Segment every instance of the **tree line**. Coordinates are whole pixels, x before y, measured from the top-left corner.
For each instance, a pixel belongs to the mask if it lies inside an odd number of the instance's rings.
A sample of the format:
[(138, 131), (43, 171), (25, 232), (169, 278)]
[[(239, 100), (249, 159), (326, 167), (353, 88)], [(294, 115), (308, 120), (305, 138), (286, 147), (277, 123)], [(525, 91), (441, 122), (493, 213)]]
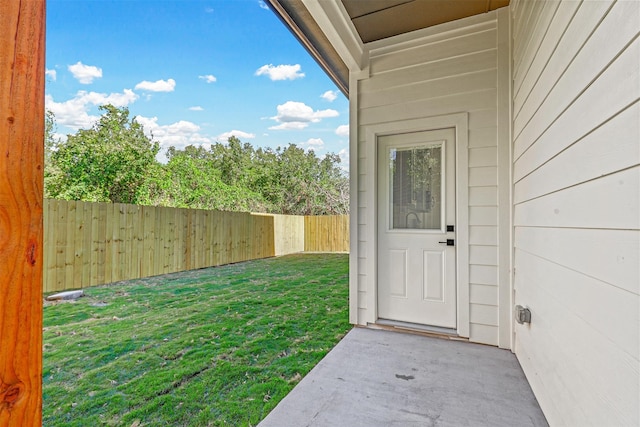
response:
[(91, 128), (80, 130), (63, 141), (54, 137), (55, 117), (49, 110), (46, 115), (45, 131), (45, 197), (69, 200), (122, 203), (176, 207), (305, 215), (346, 214), (349, 208), (349, 179), (340, 168), (340, 158), (334, 153), (320, 158), (312, 151), (306, 151), (292, 143), (283, 148), (256, 148), (231, 136), (227, 144), (215, 143), (208, 149), (201, 146), (188, 146), (183, 149), (170, 147), (167, 152), (167, 163), (157, 161), (160, 144), (145, 134), (143, 126), (130, 116), (127, 107), (99, 106), (102, 115)]

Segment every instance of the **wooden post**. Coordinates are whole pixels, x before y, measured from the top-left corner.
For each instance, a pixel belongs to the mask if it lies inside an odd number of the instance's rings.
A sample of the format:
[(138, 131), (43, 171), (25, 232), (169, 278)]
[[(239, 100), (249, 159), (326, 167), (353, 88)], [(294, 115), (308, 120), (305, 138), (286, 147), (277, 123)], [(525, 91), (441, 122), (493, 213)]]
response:
[(42, 376), (42, 320), (43, 236), (42, 232), (43, 214), (44, 80), (45, 0), (0, 0), (0, 278), (0, 426), (41, 426)]

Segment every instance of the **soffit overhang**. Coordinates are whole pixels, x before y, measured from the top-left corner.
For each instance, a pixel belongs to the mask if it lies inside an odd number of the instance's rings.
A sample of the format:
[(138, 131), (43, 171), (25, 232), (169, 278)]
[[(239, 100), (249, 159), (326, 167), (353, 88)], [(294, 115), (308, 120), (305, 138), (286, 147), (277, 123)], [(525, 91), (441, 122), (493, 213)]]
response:
[(343, 5), (363, 43), (367, 43), (395, 36), (468, 17), (485, 13), (508, 5), (510, 0), (341, 0)]
[(276, 14), (300, 41), (347, 97), (349, 90), (349, 71), (357, 72), (365, 67), (366, 44), (383, 41), (404, 34), (472, 16), (486, 13), (509, 5), (509, 0), (318, 0), (267, 0)]
[(349, 69), (343, 60), (309, 12), (301, 0), (267, 0), (272, 9), (280, 19), (289, 29), (305, 48), (325, 71), (343, 93), (348, 97), (349, 75)]

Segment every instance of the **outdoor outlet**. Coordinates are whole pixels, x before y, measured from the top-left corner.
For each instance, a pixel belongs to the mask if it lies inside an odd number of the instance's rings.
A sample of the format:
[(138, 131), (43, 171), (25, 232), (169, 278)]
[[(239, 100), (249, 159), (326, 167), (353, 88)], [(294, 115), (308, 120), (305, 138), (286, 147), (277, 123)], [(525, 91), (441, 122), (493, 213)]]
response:
[(522, 305), (516, 305), (515, 308), (515, 319), (519, 324), (530, 323), (531, 321), (531, 312), (529, 308), (521, 306)]

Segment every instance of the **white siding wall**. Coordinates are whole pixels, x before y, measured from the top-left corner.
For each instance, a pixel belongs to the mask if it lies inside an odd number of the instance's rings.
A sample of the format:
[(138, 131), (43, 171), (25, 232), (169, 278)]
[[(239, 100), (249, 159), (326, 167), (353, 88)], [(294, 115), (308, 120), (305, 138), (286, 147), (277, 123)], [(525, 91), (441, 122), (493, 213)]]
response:
[(532, 324), (516, 327), (516, 354), (551, 425), (640, 426), (639, 352), (640, 348), (640, 265), (640, 109), (638, 101), (640, 96), (640, 1), (544, 1), (512, 0), (513, 36), (513, 90), (515, 270), (515, 302), (531, 307)]
[[(444, 31), (434, 30), (424, 37), (412, 38), (392, 46), (374, 47), (370, 53), (369, 72), (358, 81), (357, 93), (358, 153), (358, 232), (358, 323), (375, 322), (375, 298), (371, 298), (375, 285), (373, 276), (375, 271), (375, 226), (371, 210), (376, 206), (367, 206), (367, 200), (373, 200), (369, 192), (375, 191), (375, 171), (366, 169), (368, 164), (376, 164), (367, 159), (367, 128), (383, 123), (466, 112), (469, 120), (468, 174), (469, 180), (469, 267), (468, 265), (470, 313), (469, 335), (471, 340), (494, 345), (499, 345), (499, 293), (498, 166), (498, 58), (501, 54), (508, 58), (508, 42), (498, 52), (498, 12), (490, 13), (449, 24)], [(509, 210), (508, 199), (502, 208)], [(505, 286), (509, 286), (508, 278), (503, 278)], [(508, 25), (508, 14), (505, 9), (505, 20)], [(504, 185), (509, 185), (507, 172)]]

